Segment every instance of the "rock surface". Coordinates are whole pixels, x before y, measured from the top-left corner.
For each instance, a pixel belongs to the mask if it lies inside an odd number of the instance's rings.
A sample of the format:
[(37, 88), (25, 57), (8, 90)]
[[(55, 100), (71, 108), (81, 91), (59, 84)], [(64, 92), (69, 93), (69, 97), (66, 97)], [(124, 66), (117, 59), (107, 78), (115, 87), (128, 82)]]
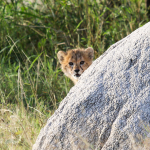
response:
[(61, 103), (59, 107), (55, 112), (53, 116), (49, 118), (45, 127), (41, 131), (33, 147), (33, 150), (83, 150), (87, 149), (104, 150), (130, 150), (136, 147), (138, 142), (148, 134), (145, 126), (150, 125), (150, 22), (149, 22), (112, 46), (89, 67), (81, 77), (79, 81), (70, 91)]

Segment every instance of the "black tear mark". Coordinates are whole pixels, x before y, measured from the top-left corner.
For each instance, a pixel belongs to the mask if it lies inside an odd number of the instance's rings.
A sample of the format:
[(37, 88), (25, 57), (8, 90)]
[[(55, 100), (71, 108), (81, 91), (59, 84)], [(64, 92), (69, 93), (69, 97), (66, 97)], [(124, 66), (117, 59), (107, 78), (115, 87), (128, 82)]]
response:
[(80, 67), (82, 70), (84, 69), (80, 66)]

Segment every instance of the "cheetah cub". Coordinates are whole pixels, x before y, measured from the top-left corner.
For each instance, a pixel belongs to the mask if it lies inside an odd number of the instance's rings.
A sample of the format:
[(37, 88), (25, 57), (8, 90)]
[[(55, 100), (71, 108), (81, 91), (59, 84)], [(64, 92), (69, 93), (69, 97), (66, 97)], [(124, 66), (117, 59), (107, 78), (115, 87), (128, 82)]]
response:
[(61, 65), (62, 70), (66, 76), (70, 78), (74, 83), (75, 84), (76, 84), (78, 80), (81, 75), (92, 63), (93, 58), (94, 54), (94, 52), (93, 48), (89, 47), (86, 49), (78, 49), (68, 50), (67, 52), (61, 51), (60, 50), (57, 54), (57, 56)]

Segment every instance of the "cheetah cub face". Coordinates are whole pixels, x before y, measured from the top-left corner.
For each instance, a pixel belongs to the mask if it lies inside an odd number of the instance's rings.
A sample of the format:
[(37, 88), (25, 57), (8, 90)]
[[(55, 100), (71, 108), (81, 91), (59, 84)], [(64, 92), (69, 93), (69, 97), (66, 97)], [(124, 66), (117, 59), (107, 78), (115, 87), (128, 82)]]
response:
[(90, 47), (86, 49), (75, 49), (67, 51), (68, 52), (60, 51), (58, 52), (57, 56), (61, 65), (62, 70), (66, 76), (70, 78), (74, 83), (75, 84), (76, 84), (78, 80), (81, 75), (92, 63), (93, 58), (94, 54), (94, 52), (93, 48)]

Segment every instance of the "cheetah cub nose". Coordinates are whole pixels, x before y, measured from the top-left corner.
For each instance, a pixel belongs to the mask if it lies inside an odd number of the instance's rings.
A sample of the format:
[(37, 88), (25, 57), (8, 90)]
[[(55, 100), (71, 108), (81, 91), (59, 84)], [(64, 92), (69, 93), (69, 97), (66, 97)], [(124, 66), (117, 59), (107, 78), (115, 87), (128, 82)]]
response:
[(73, 71), (77, 72), (75, 73), (77, 73), (81, 70), (77, 69)]

